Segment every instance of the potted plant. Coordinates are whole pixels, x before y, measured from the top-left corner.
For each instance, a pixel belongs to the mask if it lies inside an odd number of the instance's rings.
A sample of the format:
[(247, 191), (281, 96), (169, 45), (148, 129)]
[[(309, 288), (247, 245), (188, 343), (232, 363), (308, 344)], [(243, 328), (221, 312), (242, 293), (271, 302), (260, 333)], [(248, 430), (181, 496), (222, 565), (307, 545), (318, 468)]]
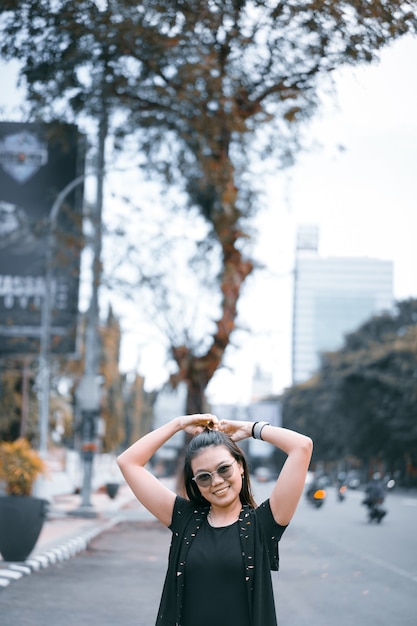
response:
[(45, 472), (45, 465), (42, 459), (36, 451), (32, 449), (28, 441), (22, 437), (12, 442), (0, 442), (0, 481), (4, 483), (5, 495), (0, 496), (0, 552), (5, 561), (25, 561), (32, 551), (40, 534), (47, 512), (47, 500), (31, 496), (34, 482), (39, 475)]

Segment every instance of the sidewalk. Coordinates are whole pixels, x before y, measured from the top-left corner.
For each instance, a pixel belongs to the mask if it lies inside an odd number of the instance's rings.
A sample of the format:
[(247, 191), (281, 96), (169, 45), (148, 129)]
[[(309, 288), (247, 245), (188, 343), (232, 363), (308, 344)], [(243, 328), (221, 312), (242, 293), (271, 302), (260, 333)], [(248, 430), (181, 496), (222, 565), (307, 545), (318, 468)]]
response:
[(0, 558), (0, 590), (21, 577), (60, 561), (68, 559), (85, 549), (93, 538), (131, 515), (136, 519), (152, 519), (149, 513), (142, 507), (126, 484), (122, 483), (115, 498), (111, 499), (102, 487), (91, 494), (91, 506), (98, 516), (86, 518), (77, 516), (76, 511), (81, 503), (81, 495), (75, 494), (57, 495), (53, 497), (49, 507), (48, 515), (34, 550), (26, 561), (17, 563), (5, 562)]

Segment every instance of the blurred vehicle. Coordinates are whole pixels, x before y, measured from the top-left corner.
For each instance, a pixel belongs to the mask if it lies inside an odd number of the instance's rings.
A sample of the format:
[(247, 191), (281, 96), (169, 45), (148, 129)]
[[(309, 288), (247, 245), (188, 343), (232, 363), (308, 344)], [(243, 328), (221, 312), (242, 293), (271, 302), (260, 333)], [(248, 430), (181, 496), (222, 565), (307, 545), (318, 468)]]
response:
[(359, 473), (355, 470), (350, 470), (347, 475), (346, 482), (347, 486), (351, 489), (358, 489), (360, 485), (361, 482)]
[(307, 489), (305, 494), (308, 501), (316, 508), (320, 508), (324, 503), (327, 497), (327, 493), (325, 488), (330, 482), (329, 478), (325, 475), (321, 475), (319, 476), (314, 476), (307, 486)]
[(346, 473), (344, 472), (339, 472), (337, 476), (336, 485), (336, 492), (337, 500), (340, 502), (344, 501), (347, 493), (347, 486)]
[(332, 483), (330, 477), (325, 474), (321, 474), (316, 477), (316, 480), (320, 486), (321, 487), (327, 487), (331, 485)]
[(316, 488), (313, 483), (308, 489), (306, 493), (306, 497), (310, 504), (316, 508), (321, 508), (324, 503), (327, 496), (327, 491), (323, 488)]
[(347, 487), (345, 484), (341, 484), (337, 489), (337, 500), (341, 502), (345, 500), (347, 491)]
[(396, 483), (394, 477), (393, 479), (390, 475), (386, 475), (383, 480), (383, 483), (385, 487), (387, 490), (391, 490), (395, 488)]
[(274, 479), (272, 471), (267, 467), (261, 466), (257, 468), (256, 468), (254, 472), (254, 476), (257, 481), (260, 482), (268, 482)]
[(382, 507), (385, 497), (384, 486), (379, 473), (375, 473), (372, 478), (372, 479), (365, 489), (365, 498), (362, 503), (362, 504), (366, 506), (368, 510), (368, 518), (369, 522), (375, 521), (379, 524), (388, 512)]
[(379, 524), (388, 512), (382, 507), (383, 499), (376, 501), (372, 501), (365, 499), (363, 503), (368, 509), (368, 518), (369, 522), (375, 521)]

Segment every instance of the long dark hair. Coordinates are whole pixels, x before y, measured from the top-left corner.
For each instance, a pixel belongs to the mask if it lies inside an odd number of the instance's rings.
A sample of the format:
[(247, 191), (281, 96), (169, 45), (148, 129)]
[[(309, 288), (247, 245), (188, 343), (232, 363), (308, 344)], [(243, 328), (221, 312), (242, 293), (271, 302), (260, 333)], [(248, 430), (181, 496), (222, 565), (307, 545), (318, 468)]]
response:
[(245, 457), (242, 451), (230, 437), (218, 431), (204, 430), (201, 434), (197, 435), (191, 440), (186, 449), (183, 473), (184, 487), (189, 500), (195, 504), (211, 506), (201, 493), (195, 481), (192, 480), (193, 476), (193, 472), (191, 466), (192, 459), (204, 448), (211, 446), (224, 446), (243, 468), (242, 487), (240, 494), (240, 500), (242, 504), (246, 504), (255, 509), (257, 505), (254, 499), (251, 486), (248, 465)]

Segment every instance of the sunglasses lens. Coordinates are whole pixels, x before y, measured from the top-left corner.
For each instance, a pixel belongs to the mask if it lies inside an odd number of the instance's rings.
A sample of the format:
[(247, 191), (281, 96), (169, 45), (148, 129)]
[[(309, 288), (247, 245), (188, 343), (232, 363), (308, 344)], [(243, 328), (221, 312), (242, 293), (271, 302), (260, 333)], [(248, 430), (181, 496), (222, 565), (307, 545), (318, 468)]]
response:
[(229, 465), (223, 465), (219, 467), (217, 471), (218, 475), (222, 477), (223, 478), (228, 478), (232, 475), (233, 468), (232, 464), (227, 464)]
[(203, 487), (209, 486), (211, 484), (211, 480), (212, 480), (211, 474), (207, 473), (201, 473), (195, 477), (197, 484)]

